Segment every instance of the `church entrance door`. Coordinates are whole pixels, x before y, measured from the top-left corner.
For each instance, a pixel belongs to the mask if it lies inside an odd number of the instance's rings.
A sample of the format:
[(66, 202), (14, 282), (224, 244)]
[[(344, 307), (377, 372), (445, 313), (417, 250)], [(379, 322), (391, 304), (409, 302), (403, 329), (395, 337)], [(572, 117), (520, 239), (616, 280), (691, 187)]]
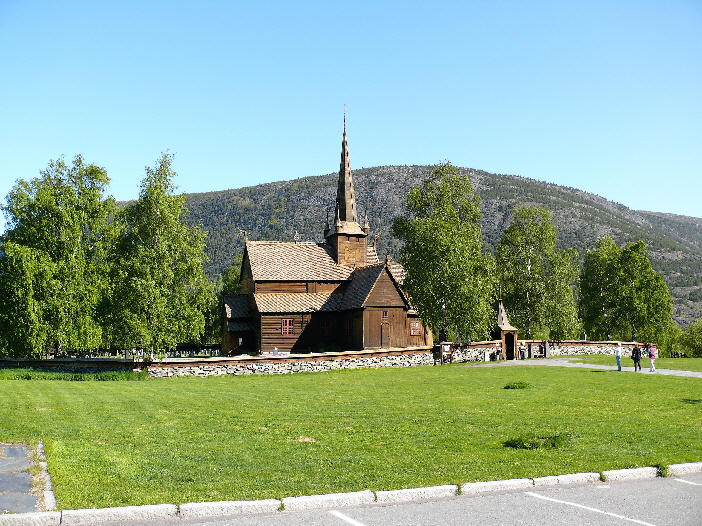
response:
[(505, 358), (508, 360), (514, 360), (516, 357), (516, 348), (515, 335), (511, 333), (506, 333), (504, 337), (505, 345)]
[(381, 326), (381, 348), (390, 348), (390, 325), (384, 322)]

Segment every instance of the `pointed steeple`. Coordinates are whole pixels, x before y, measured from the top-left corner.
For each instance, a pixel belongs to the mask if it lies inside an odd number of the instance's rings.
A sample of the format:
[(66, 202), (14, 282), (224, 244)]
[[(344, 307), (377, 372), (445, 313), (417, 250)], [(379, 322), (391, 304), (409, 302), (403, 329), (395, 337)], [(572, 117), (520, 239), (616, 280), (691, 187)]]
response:
[(502, 331), (517, 330), (510, 323), (505, 309), (503, 303), (502, 299), (500, 297), (498, 307), (498, 312), (497, 325)]
[(339, 264), (356, 268), (365, 266), (367, 262), (367, 254), (366, 239), (370, 231), (367, 217), (363, 228), (359, 224), (349, 156), (346, 129), (346, 119), (344, 114), (344, 125), (340, 166), (336, 200), (334, 224), (333, 228), (325, 227), (325, 236), (327, 244), (332, 248), (335, 260)]
[(340, 165), (337, 194), (336, 207), (339, 219), (343, 222), (358, 223), (358, 220), (350, 161), (350, 157), (348, 149), (346, 129), (346, 118), (344, 113), (344, 124)]

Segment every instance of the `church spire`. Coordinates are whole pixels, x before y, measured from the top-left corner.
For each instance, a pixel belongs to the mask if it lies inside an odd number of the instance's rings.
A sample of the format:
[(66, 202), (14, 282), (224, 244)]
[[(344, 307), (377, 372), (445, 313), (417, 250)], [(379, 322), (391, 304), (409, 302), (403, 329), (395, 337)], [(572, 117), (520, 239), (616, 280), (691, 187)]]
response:
[(342, 222), (358, 223), (358, 220), (350, 160), (348, 149), (346, 130), (346, 117), (344, 113), (344, 125), (340, 166), (338, 184), (336, 206), (336, 211), (339, 218)]
[(359, 225), (351, 170), (346, 131), (346, 117), (344, 112), (344, 126), (340, 166), (337, 191), (334, 224), (333, 228), (325, 227), (325, 236), (327, 243), (333, 249), (333, 256), (338, 264), (356, 268), (365, 266), (367, 262), (367, 254), (366, 239), (370, 231), (370, 227), (367, 218), (363, 228)]

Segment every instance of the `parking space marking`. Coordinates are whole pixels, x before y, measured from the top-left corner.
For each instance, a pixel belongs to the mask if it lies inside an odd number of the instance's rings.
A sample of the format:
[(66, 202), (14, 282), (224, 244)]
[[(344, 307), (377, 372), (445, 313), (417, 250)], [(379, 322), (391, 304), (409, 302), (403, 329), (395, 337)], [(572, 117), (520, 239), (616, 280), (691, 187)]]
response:
[(330, 510), (329, 513), (345, 521), (354, 526), (365, 526), (365, 525), (347, 516), (340, 512), (335, 510)]
[(656, 526), (656, 525), (624, 516), (605, 511), (575, 503), (551, 498), (536, 493), (530, 492), (524, 492), (528, 495), (545, 500), (568, 505), (594, 512), (603, 514), (638, 524), (645, 526)]
[(675, 478), (676, 481), (692, 485), (701, 486), (702, 486), (702, 484), (689, 481), (677, 478)]

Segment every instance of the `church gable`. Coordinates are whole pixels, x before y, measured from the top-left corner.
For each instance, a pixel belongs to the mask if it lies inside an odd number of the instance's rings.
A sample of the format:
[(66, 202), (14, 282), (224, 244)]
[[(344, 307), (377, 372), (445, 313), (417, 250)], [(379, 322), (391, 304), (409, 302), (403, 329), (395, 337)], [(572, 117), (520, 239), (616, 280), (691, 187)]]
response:
[(394, 280), (384, 265), (383, 270), (378, 277), (364, 304), (365, 307), (399, 307), (404, 308), (409, 306)]
[(391, 274), (386, 264), (382, 263), (362, 268), (356, 269), (352, 275), (349, 283), (344, 294), (343, 308), (348, 310), (369, 307), (397, 307), (404, 308), (409, 306), (396, 281)]

